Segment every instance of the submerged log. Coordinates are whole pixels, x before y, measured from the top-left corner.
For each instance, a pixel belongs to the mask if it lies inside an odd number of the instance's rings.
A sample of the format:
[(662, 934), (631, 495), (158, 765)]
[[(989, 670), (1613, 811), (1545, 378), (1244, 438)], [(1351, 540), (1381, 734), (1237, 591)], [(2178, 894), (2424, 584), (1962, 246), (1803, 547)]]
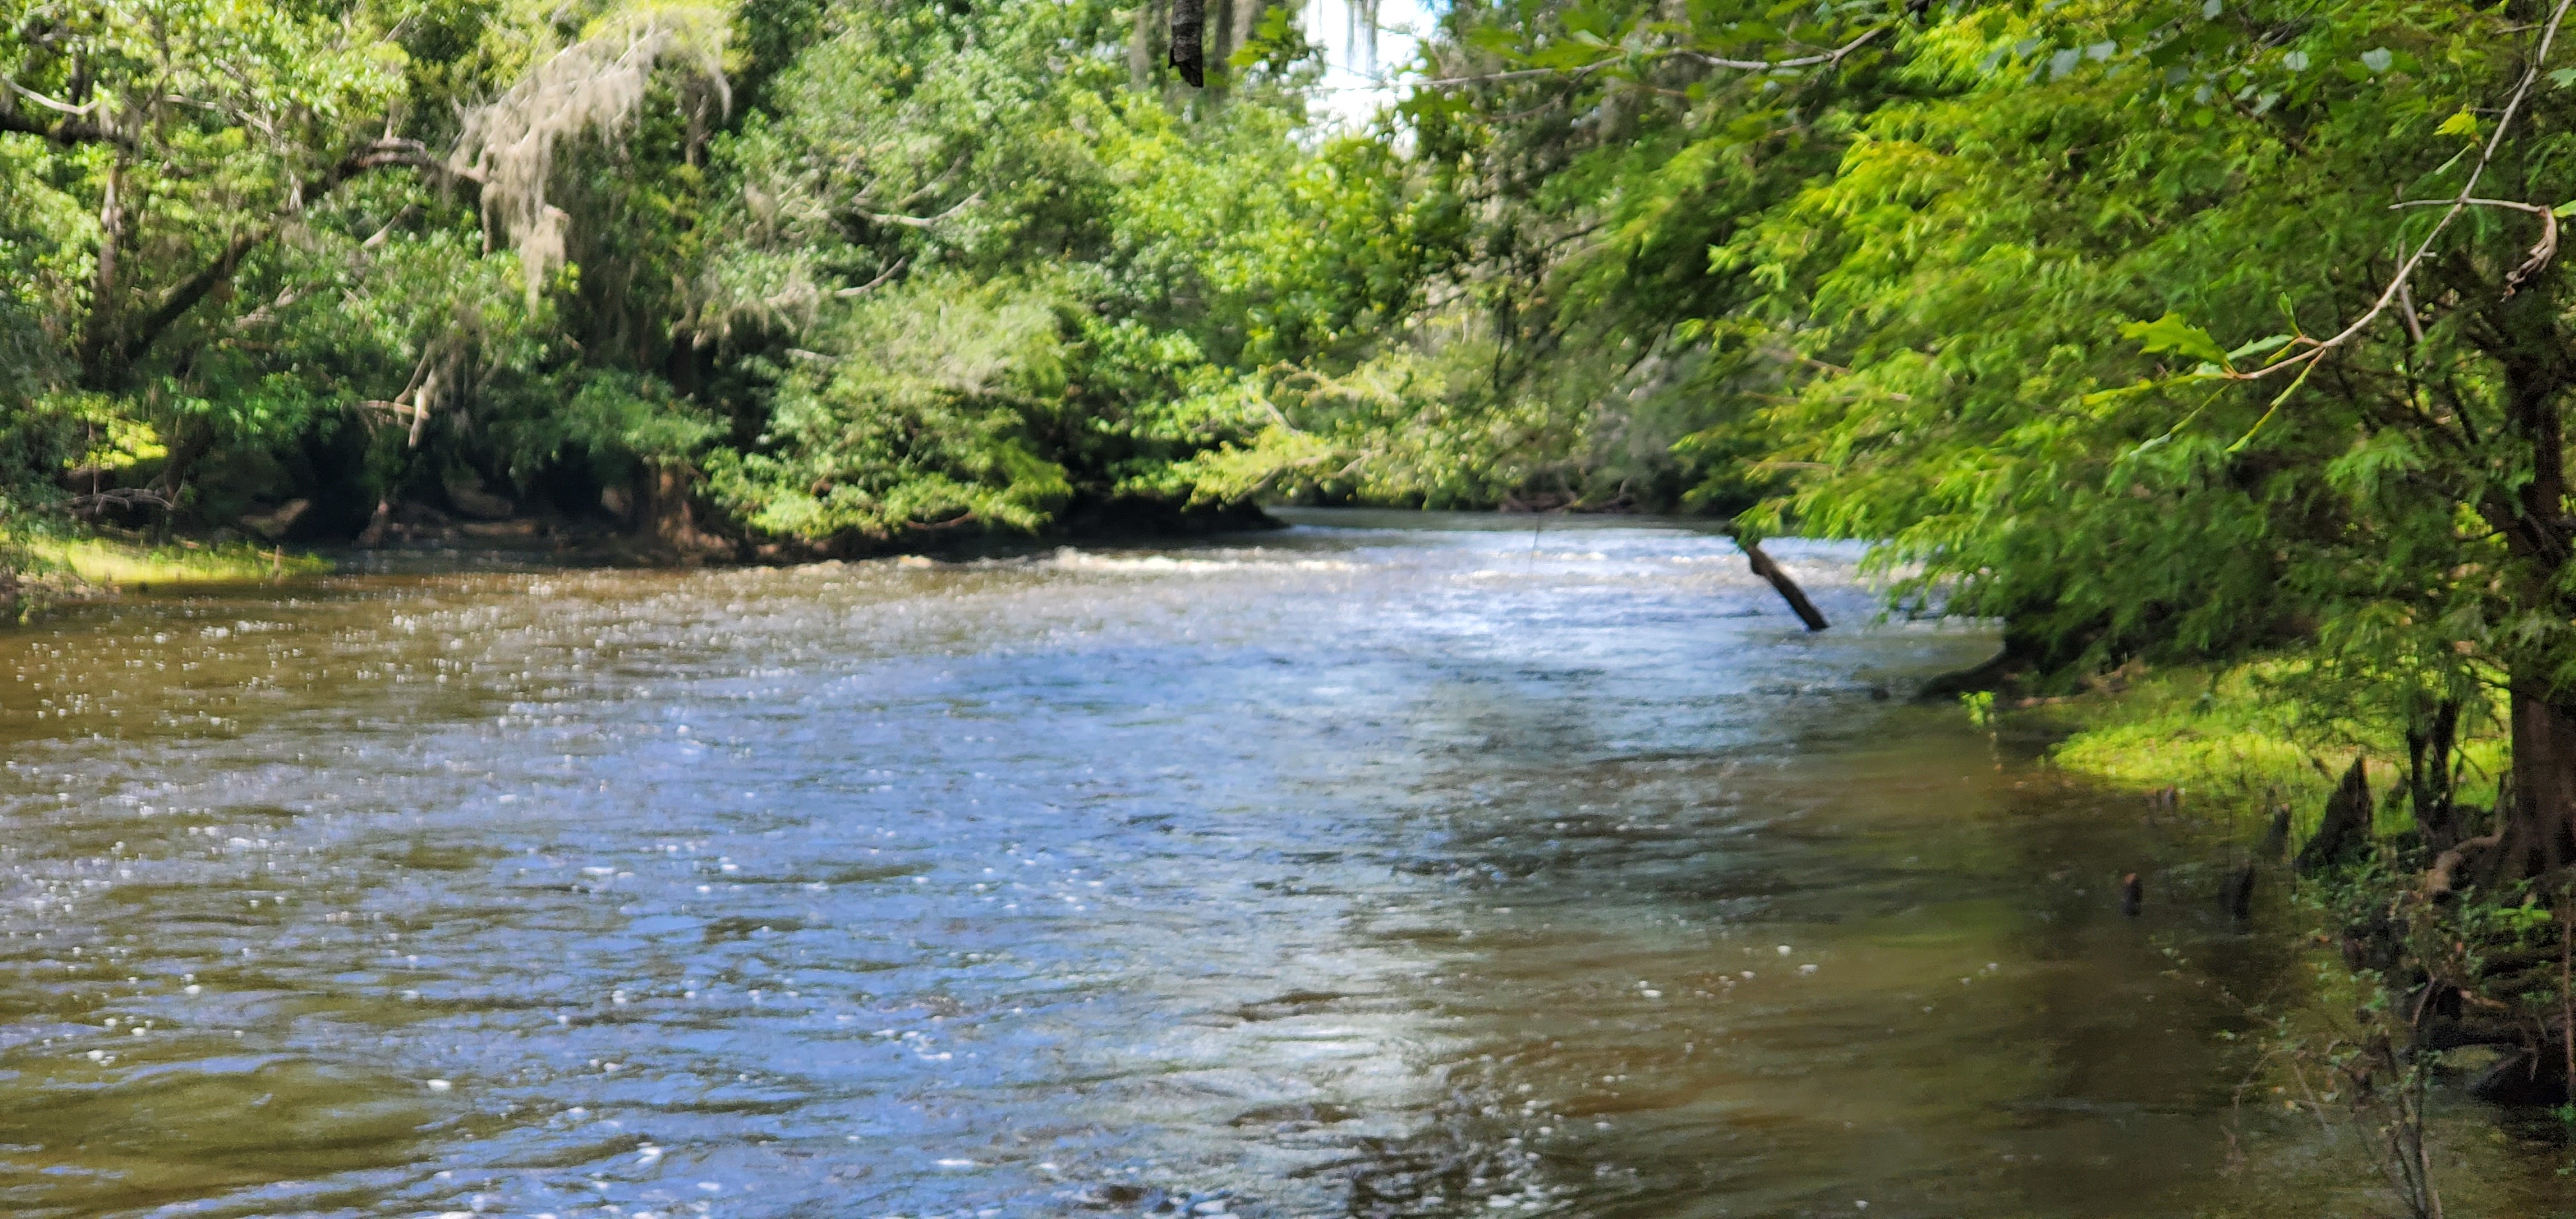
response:
[(2297, 871), (2306, 873), (2346, 863), (2367, 849), (2370, 835), (2372, 802), (2363, 761), (2357, 757), (2334, 793), (2329, 797), (2320, 827), (2301, 850), (2296, 861)]
[(1829, 624), (1796, 583), (1763, 550), (1757, 540), (1740, 536), (1733, 539), (1747, 557), (1753, 573), (1771, 584), (1809, 631), (1813, 632), (1826, 630)]

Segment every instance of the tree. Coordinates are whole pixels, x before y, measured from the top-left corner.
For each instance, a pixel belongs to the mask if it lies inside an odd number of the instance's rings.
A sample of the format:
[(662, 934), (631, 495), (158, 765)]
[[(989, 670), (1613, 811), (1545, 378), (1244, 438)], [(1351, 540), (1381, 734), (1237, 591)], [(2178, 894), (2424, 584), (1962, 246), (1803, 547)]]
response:
[[(10, 480), (22, 487), (68, 460), (76, 487), (144, 480), (162, 504), (199, 496), (198, 519), (229, 520), (247, 496), (347, 484), (377, 501), (484, 466), (523, 471), (573, 442), (594, 451), (641, 451), (690, 416), (669, 394), (628, 395), (620, 411), (552, 408), (565, 398), (588, 403), (633, 378), (628, 359), (654, 359), (653, 344), (603, 343), (605, 361), (578, 355), (632, 311), (580, 309), (567, 318), (546, 295), (567, 252), (601, 253), (591, 222), (620, 219), (608, 205), (567, 225), (559, 160), (609, 155), (667, 92), (680, 121), (704, 127), (722, 108), (718, 55), (731, 19), (722, 9), (664, 6), (519, 12), (470, 0), (390, 7), (367, 0), (318, 6), (146, 0), (75, 6), (22, 0), (0, 27), (0, 173), (19, 215), (43, 216), (6, 243), (10, 336), (39, 353), (4, 390), (17, 398), (11, 426), (30, 462)], [(619, 230), (665, 252), (685, 241), (685, 221)], [(622, 179), (648, 194), (694, 172), (680, 165)], [(523, 448), (498, 453), (471, 435), (479, 429)], [(515, 306), (499, 290), (514, 279), (526, 289)], [(507, 426), (533, 412), (558, 426)], [(575, 211), (600, 200), (575, 190)]]
[[(2555, 263), (2553, 201), (2576, 192), (2559, 167), (2568, 98), (2547, 75), (2561, 10), (2375, 4), (2309, 9), (2118, 2), (2027, 14), (2004, 6), (1954, 11), (1906, 40), (1907, 74), (1924, 98), (1871, 112), (1839, 169), (1715, 259), (1790, 286), (1780, 299), (1808, 318), (1797, 349), (1820, 370), (1772, 420), (1789, 459), (1818, 472), (1774, 508), (1832, 533), (1890, 539), (1883, 560), (1922, 566), (1908, 586), (2011, 621), (2035, 652), (2060, 665), (2113, 664), (2130, 655), (2218, 655), (2305, 638), (2342, 674), (2379, 685), (2407, 731), (2421, 735), (2484, 687), (2510, 704), (2514, 771), (2486, 876), (2535, 877), (2576, 858), (2575, 653), (2570, 653), (2564, 447), (2568, 289)], [(2455, 836), (2444, 809), (2424, 808), (2437, 848)]]

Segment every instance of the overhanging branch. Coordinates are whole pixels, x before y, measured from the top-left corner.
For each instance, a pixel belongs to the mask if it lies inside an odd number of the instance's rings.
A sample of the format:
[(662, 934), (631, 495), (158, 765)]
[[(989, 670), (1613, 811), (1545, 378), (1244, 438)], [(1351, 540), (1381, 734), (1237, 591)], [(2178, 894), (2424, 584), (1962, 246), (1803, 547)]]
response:
[[(85, 343), (81, 356), (84, 384), (102, 389), (141, 359), (169, 328), (233, 275), (242, 259), (279, 232), (280, 222), (273, 220), (236, 234), (210, 263), (175, 287), (129, 331)], [(435, 173), (444, 169), (417, 140), (387, 138), (374, 141), (350, 152), (324, 172), (298, 184), (293, 204), (302, 206), (327, 195), (355, 177), (379, 168), (409, 167)]]

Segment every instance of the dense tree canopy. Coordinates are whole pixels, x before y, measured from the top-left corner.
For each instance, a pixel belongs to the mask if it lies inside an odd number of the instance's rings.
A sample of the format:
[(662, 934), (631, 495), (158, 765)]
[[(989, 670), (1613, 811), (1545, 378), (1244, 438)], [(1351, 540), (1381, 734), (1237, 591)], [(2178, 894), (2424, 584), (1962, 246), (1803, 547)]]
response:
[(378, 531), (403, 509), (617, 511), (661, 521), (710, 508), (721, 532), (823, 547), (926, 528), (1030, 529), (1085, 506), (1206, 502), (1191, 457), (1270, 422), (1250, 376), (1328, 350), (1412, 299), (1410, 222), (1398, 165), (1370, 141), (1300, 138), (1304, 46), (1284, 18), (1222, 25), (1215, 92), (1179, 98), (1128, 53), (1139, 15), (1102, 4), (855, 5), (165, 4), (12, 4), (0, 42), (0, 177), (15, 205), (2, 223), (12, 496), (215, 526), (295, 498), (318, 504), (295, 528), (317, 540)]

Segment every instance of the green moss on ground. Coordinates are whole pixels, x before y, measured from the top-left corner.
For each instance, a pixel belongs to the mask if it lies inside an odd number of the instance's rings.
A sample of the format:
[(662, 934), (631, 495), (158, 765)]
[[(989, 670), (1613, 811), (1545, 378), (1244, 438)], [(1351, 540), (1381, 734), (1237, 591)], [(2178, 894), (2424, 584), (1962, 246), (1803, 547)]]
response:
[(184, 541), (159, 546), (102, 534), (0, 527), (0, 624), (21, 620), (51, 605), (76, 602), (128, 590), (143, 591), (159, 588), (196, 588), (263, 583), (324, 573), (332, 569), (328, 561), (311, 555), (238, 542), (216, 544)]
[[(2410, 825), (2410, 809), (2390, 794), (2403, 788), (2406, 759), (2394, 749), (2403, 736), (2395, 728), (2332, 714), (2299, 692), (2305, 661), (2290, 655), (2230, 668), (2187, 667), (2147, 673), (2082, 696), (2006, 709), (2003, 723), (2056, 738), (2044, 754), (2049, 765), (2124, 789), (2149, 791), (2173, 786), (2204, 807), (2266, 810), (2286, 803), (2302, 833), (2318, 818), (2329, 793), (2356, 755), (2364, 760), (2373, 791), (2380, 796), (2379, 830), (2390, 834)], [(2481, 727), (2463, 745), (2469, 768), (2458, 798), (2473, 804), (2492, 801), (2505, 741), (2493, 728)]]
[(310, 555), (243, 543), (205, 544), (190, 542), (153, 546), (96, 535), (40, 535), (17, 539), (17, 547), (35, 560), (34, 570), (66, 571), (88, 584), (110, 587), (180, 586), (254, 583), (329, 571), (329, 562)]

